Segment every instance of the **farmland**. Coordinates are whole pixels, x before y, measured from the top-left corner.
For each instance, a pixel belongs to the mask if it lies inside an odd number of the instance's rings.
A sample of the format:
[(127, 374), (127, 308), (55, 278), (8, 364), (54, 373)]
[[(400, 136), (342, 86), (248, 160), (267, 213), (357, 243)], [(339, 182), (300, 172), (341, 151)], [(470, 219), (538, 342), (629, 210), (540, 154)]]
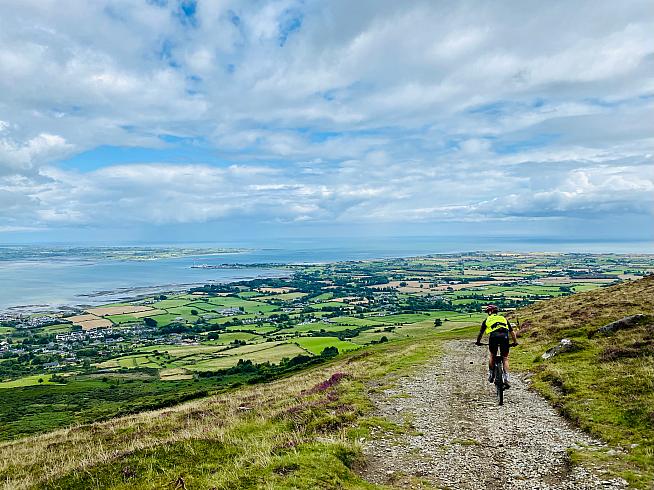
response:
[[(446, 331), (477, 325), (483, 320), (482, 306), (491, 302), (508, 311), (545, 299), (586, 291), (641, 277), (654, 272), (654, 258), (646, 255), (529, 254), (504, 254), (472, 253), (314, 265), (291, 266), (293, 277), (282, 279), (259, 279), (191, 288), (180, 294), (162, 293), (64, 314), (4, 317), (0, 325), (0, 384), (4, 397), (3, 408), (14, 417), (0, 437), (8, 439), (82, 421), (96, 420), (225, 390), (245, 382), (257, 382), (349, 350), (363, 349), (373, 344), (420, 337), (435, 330)], [(46, 412), (38, 411), (45, 399), (50, 407)]]

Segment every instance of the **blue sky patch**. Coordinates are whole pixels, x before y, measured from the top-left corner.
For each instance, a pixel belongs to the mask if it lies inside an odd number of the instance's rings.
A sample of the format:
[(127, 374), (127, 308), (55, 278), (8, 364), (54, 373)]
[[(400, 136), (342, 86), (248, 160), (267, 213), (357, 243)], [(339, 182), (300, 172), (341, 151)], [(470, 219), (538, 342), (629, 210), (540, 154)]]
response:
[(278, 38), (279, 46), (283, 47), (288, 40), (289, 36), (295, 32), (300, 30), (303, 22), (303, 14), (295, 9), (289, 9), (284, 12), (281, 17), (279, 23), (279, 33)]
[(59, 162), (63, 168), (79, 170), (85, 172), (96, 170), (100, 168), (116, 165), (148, 163), (200, 164), (223, 165), (230, 163), (218, 156), (214, 150), (194, 144), (180, 144), (188, 143), (188, 139), (171, 136), (161, 136), (162, 140), (175, 145), (164, 148), (129, 147), (104, 145), (81, 153)]

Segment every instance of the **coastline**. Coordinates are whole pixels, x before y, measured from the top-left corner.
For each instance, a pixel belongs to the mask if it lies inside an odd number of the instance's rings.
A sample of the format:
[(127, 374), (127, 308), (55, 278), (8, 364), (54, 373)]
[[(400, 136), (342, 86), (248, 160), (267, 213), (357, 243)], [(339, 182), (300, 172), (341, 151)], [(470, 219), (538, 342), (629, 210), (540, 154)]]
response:
[(246, 275), (227, 279), (185, 283), (173, 283), (149, 286), (140, 286), (97, 291), (78, 294), (77, 298), (104, 298), (108, 301), (88, 302), (75, 302), (51, 304), (39, 304), (13, 305), (0, 308), (0, 314), (11, 315), (58, 314), (82, 311), (87, 308), (122, 302), (130, 302), (142, 300), (156, 294), (181, 294), (190, 288), (210, 284), (224, 284), (257, 279), (288, 278), (293, 271), (283, 271), (287, 274), (269, 274), (273, 271), (266, 271), (269, 273), (258, 275)]
[[(522, 254), (526, 252), (504, 250), (500, 251), (485, 250), (450, 252), (434, 250), (398, 254), (391, 257), (383, 255), (360, 257), (352, 250), (342, 250), (339, 260), (318, 252), (298, 251), (278, 249), (274, 253), (261, 249), (254, 252), (247, 252), (242, 249), (232, 249), (231, 255), (244, 261), (215, 260), (217, 248), (208, 248), (201, 254), (171, 258), (161, 258), (154, 260), (132, 260), (96, 259), (91, 265), (84, 258), (84, 248), (71, 248), (69, 257), (64, 261), (57, 258), (34, 261), (26, 267), (24, 260), (0, 260), (0, 283), (13, 285), (0, 299), (0, 314), (24, 315), (68, 312), (110, 303), (137, 301), (152, 294), (179, 293), (191, 287), (214, 283), (227, 283), (260, 278), (287, 277), (303, 267), (340, 263), (349, 263), (430, 257), (504, 253), (509, 254)], [(563, 255), (571, 254), (592, 255), (652, 256), (647, 252), (602, 252), (533, 251), (525, 253), (538, 255), (542, 254)], [(71, 261), (81, 259), (85, 264), (71, 265)], [(200, 252), (199, 248), (185, 248), (186, 251)]]

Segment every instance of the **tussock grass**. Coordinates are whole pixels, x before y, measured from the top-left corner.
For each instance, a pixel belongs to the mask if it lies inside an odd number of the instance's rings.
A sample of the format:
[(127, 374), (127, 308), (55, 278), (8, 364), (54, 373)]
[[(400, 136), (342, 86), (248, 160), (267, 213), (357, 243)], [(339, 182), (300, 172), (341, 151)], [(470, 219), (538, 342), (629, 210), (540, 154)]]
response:
[[(572, 461), (601, 460), (609, 463), (614, 473), (625, 478), (636, 488), (652, 488), (654, 484), (654, 277), (650, 276), (643, 279), (534, 304), (514, 313), (513, 320), (519, 320), (522, 328), (519, 332), (521, 347), (512, 352), (512, 358), (519, 369), (533, 371), (533, 386), (540, 391), (557, 407), (559, 411), (584, 430), (618, 448), (618, 453), (610, 456), (600, 452), (580, 454), (572, 457)], [(607, 335), (595, 334), (597, 328), (635, 313), (648, 315), (639, 325)], [(541, 359), (542, 353), (564, 338), (571, 339), (575, 349), (546, 360)]]
[(108, 488), (123, 489), (144, 488), (374, 488), (357, 476), (351, 469), (361, 455), (357, 440), (368, 432), (365, 414), (372, 408), (365, 392), (371, 381), (393, 373), (403, 373), (420, 364), (435, 352), (439, 342), (437, 333), (429, 332), (422, 338), (385, 344), (343, 355), (329, 363), (272, 383), (243, 387), (237, 391), (185, 403), (174, 407), (61, 430), (0, 445), (0, 479), (6, 488)]

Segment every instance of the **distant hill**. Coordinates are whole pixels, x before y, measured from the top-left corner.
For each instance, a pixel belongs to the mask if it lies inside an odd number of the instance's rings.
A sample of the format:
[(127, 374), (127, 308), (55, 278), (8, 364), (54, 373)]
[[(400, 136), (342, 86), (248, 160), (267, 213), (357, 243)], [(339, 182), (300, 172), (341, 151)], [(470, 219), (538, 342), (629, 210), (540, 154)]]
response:
[[(533, 386), (539, 390), (566, 416), (585, 430), (622, 449), (608, 454), (593, 454), (582, 451), (571, 455), (572, 460), (601, 458), (611, 460), (613, 469), (636, 487), (651, 488), (654, 483), (654, 275), (642, 279), (534, 304), (512, 313), (512, 320), (520, 324), (519, 334), (521, 347), (512, 351), (512, 358), (519, 368), (533, 372)], [(544, 359), (542, 355), (550, 349), (551, 358)], [(617, 322), (605, 329), (601, 327)]]

